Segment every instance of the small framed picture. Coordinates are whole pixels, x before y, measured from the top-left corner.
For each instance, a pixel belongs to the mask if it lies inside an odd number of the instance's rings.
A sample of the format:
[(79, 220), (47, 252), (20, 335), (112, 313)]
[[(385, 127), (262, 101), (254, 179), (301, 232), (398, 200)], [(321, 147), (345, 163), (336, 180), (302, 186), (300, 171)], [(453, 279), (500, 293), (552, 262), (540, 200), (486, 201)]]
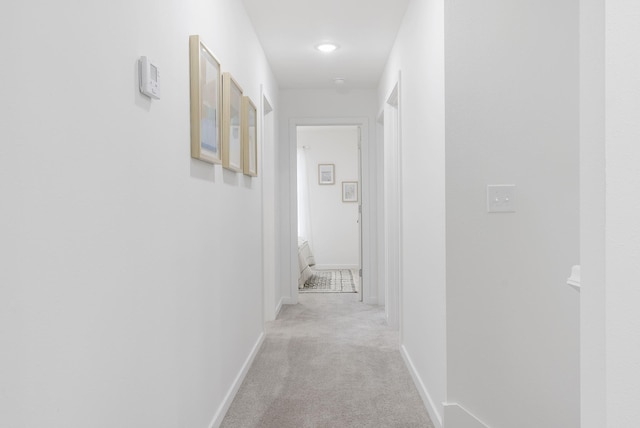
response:
[(342, 202), (358, 202), (358, 182), (354, 181), (342, 181)]
[(318, 164), (318, 184), (323, 185), (331, 185), (335, 184), (334, 172), (335, 168), (334, 164)]
[(242, 138), (244, 158), (243, 161), (243, 171), (245, 175), (256, 177), (258, 174), (258, 170), (257, 166), (258, 162), (257, 143), (257, 109), (249, 97), (245, 96), (243, 97), (242, 126)]
[(221, 156), (220, 138), (221, 132), (221, 77), (220, 64), (212, 53), (202, 42), (198, 35), (192, 35), (189, 40), (190, 46), (190, 107), (191, 139), (191, 157), (210, 163), (221, 163)]
[(242, 101), (243, 93), (242, 89), (229, 73), (223, 73), (223, 98), (222, 115), (223, 119), (222, 138), (222, 163), (224, 168), (237, 172), (243, 172), (243, 161), (241, 121)]

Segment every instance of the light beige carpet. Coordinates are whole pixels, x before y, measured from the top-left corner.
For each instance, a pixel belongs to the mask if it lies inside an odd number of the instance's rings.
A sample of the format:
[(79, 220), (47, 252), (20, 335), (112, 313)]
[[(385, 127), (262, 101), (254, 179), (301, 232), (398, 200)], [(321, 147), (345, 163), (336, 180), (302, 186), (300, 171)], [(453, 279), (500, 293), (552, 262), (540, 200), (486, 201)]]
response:
[(397, 333), (386, 326), (382, 308), (359, 303), (359, 294), (335, 293), (300, 294), (298, 305), (284, 306), (277, 320), (268, 324), (266, 339), (222, 424), (226, 428), (338, 428), (433, 427), (425, 408), (400, 355)]

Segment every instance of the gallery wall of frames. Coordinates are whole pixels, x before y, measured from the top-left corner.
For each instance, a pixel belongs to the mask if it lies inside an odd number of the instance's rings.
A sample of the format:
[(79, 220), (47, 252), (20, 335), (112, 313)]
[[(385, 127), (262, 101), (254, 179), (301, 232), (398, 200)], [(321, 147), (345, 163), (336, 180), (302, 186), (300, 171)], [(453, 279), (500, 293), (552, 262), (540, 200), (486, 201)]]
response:
[(253, 177), (258, 176), (257, 110), (254, 102), (248, 97), (243, 95), (242, 87), (229, 72), (223, 72), (221, 65), (213, 53), (205, 44), (199, 35), (191, 35), (190, 40), (190, 94), (191, 156), (202, 161), (214, 164), (220, 163), (226, 169)]

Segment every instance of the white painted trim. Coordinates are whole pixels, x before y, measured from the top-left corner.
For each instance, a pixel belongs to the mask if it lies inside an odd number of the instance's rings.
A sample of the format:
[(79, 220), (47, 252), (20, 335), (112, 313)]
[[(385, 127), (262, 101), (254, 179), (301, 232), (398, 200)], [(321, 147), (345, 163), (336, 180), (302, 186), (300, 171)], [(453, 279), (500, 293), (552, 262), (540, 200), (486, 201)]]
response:
[[(451, 426), (453, 428), (489, 428), (489, 426), (483, 422), (470, 412), (458, 403), (443, 403), (445, 411), (445, 416), (444, 420), (447, 427)], [(453, 423), (450, 421), (453, 420)], [(451, 418), (455, 417), (455, 419)]]
[(277, 306), (275, 311), (275, 315), (274, 319), (277, 319), (279, 315), (281, 310), (284, 303), (285, 298), (281, 298)]
[[(275, 166), (276, 150), (276, 132), (277, 126), (275, 114), (269, 97), (261, 83), (260, 88), (260, 115), (258, 115), (260, 132), (259, 180), (261, 188), (262, 252), (261, 262), (262, 282), (263, 320), (268, 321), (274, 320), (277, 312), (274, 307), (277, 290), (277, 281), (276, 276), (278, 260), (273, 254), (278, 254), (275, 222), (277, 218), (274, 205), (278, 187), (277, 171)], [(265, 124), (268, 119), (270, 124), (270, 134), (268, 137)], [(265, 160), (265, 153), (269, 154), (270, 166)], [(266, 177), (265, 171), (269, 171), (269, 181)], [(266, 141), (270, 143), (267, 153)]]
[(399, 335), (400, 343), (404, 343), (403, 316), (402, 318), (403, 308), (403, 261), (403, 229), (403, 166), (402, 139), (402, 103), (403, 99), (402, 92), (402, 71), (398, 69), (397, 94), (397, 134), (398, 142), (397, 146), (398, 154), (398, 214), (398, 248), (399, 266), (397, 290), (397, 311)]
[(326, 270), (346, 269), (353, 270), (357, 270), (360, 268), (356, 265), (332, 265), (328, 264), (326, 265), (316, 265), (312, 266), (313, 269)]
[(438, 412), (437, 407), (420, 376), (409, 354), (404, 345), (401, 345), (400, 352), (411, 375), (415, 385), (422, 399), (428, 413), (433, 423), (436, 428), (443, 428), (443, 416)]
[(298, 124), (296, 119), (290, 119), (289, 122), (289, 206), (290, 213), (289, 248), (289, 283), (291, 304), (298, 304), (298, 290), (299, 268), (297, 254), (298, 249), (297, 244), (298, 233), (297, 232), (298, 225), (297, 210), (297, 128)]
[(282, 298), (280, 302), (280, 306), (284, 305), (288, 305), (297, 304), (297, 301), (293, 301), (292, 297), (286, 296)]
[(218, 428), (221, 424), (239, 389), (264, 341), (265, 337), (264, 330), (260, 335), (252, 350), (246, 360), (228, 392), (209, 425), (209, 428)]
[[(290, 250), (289, 257), (291, 270), (290, 293), (290, 304), (298, 304), (298, 286), (297, 241), (297, 168), (296, 161), (297, 139), (297, 126), (359, 126), (361, 130), (361, 141), (362, 147), (360, 163), (364, 171), (365, 162), (369, 172), (370, 161), (369, 150), (375, 146), (371, 143), (369, 117), (341, 117), (339, 118), (289, 118), (289, 143), (290, 157), (289, 174), (291, 181), (289, 188), (290, 212), (291, 219), (290, 226)], [(368, 174), (363, 174), (360, 188), (362, 197), (362, 216), (361, 231), (369, 238), (372, 232), (368, 224), (371, 220), (374, 209), (371, 205), (372, 199), (368, 193), (370, 188), (374, 186)], [(361, 262), (363, 271), (363, 278), (371, 278), (377, 274), (372, 267), (372, 256), (369, 248), (364, 248)], [(372, 290), (369, 283), (377, 283), (377, 281), (370, 280), (364, 284), (364, 291), (369, 299), (373, 293), (377, 296), (377, 290)], [(365, 218), (367, 226), (365, 228)]]
[(384, 116), (384, 125), (383, 152), (384, 162), (382, 198), (384, 215), (383, 229), (384, 237), (384, 260), (385, 308), (385, 316), (388, 325), (399, 330), (400, 342), (403, 344), (402, 313), (402, 292), (403, 264), (402, 247), (403, 243), (402, 234), (402, 165), (401, 80), (401, 74), (399, 70), (397, 82), (393, 86), (383, 106)]
[(605, 0), (580, 0), (580, 7), (580, 159), (580, 236), (579, 240), (580, 250), (579, 264), (586, 267), (583, 273), (587, 287), (580, 291), (580, 387), (581, 412), (581, 428), (599, 428), (607, 426), (607, 317), (606, 213), (607, 209), (606, 133), (607, 127), (606, 98), (606, 64), (607, 60), (606, 41), (607, 28), (606, 19), (607, 4)]
[(376, 222), (373, 228), (376, 240), (375, 249), (377, 288), (376, 300), (378, 305), (385, 306), (386, 304), (385, 296), (387, 283), (386, 278), (385, 253), (386, 244), (385, 229), (385, 219), (384, 190), (385, 186), (384, 169), (384, 140), (385, 136), (384, 111), (384, 106), (377, 121), (376, 130), (375, 164), (376, 178), (376, 197), (375, 202)]
[(378, 305), (378, 300), (377, 296), (370, 296), (366, 298), (364, 298), (364, 303), (368, 305)]

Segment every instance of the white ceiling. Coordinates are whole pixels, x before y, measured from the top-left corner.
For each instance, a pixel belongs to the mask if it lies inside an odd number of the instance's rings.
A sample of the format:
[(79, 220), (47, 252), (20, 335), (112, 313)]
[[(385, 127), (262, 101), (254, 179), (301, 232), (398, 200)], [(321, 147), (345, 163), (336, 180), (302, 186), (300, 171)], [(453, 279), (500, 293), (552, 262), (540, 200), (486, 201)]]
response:
[[(344, 86), (348, 88), (376, 88), (409, 0), (243, 0), (254, 27), (281, 88), (333, 88), (335, 78), (344, 78), (346, 82)], [(316, 51), (315, 46), (324, 41), (335, 42), (341, 47), (330, 55)]]

